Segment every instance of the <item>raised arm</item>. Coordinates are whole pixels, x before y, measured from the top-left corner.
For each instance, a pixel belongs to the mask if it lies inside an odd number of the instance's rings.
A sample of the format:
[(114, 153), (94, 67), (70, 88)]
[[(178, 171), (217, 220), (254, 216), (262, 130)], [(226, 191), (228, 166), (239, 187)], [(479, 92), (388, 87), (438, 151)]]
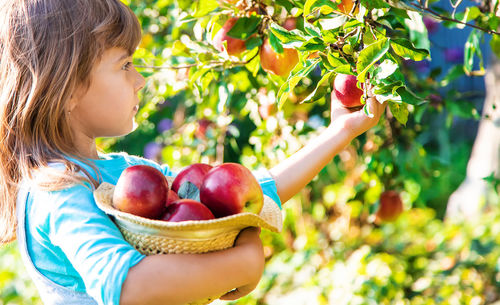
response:
[(337, 154), (356, 137), (372, 127), (376, 125), (385, 109), (386, 104), (381, 104), (373, 98), (369, 98), (366, 105), (370, 107), (373, 117), (369, 117), (361, 110), (353, 112), (340, 106), (338, 102), (334, 100), (334, 96), (332, 93), (331, 114), (332, 120), (328, 128), (297, 152), (279, 164), (269, 170), (275, 180), (279, 197), (284, 204), (287, 201), (304, 187), (318, 174), (321, 169), (329, 163), (336, 154)]

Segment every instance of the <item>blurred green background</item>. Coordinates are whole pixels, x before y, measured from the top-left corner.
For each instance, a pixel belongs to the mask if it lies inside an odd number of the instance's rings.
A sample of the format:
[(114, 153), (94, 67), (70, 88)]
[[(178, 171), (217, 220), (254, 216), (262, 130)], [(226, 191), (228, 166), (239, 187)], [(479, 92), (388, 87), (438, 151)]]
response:
[[(374, 128), (356, 139), (345, 149), (305, 188), (284, 206), (285, 223), (283, 233), (262, 232), (267, 262), (265, 273), (257, 289), (250, 295), (230, 304), (500, 304), (500, 209), (497, 193), (494, 202), (479, 219), (444, 219), (448, 197), (463, 181), (485, 94), (482, 77), (450, 77), (449, 71), (463, 60), (463, 43), (458, 40), (455, 50), (432, 45), (432, 62), (401, 62), (408, 86), (423, 96), (439, 96), (418, 106), (411, 105), (408, 123), (403, 126), (389, 114)], [(143, 40), (135, 56), (135, 63), (142, 74), (147, 77), (147, 85), (141, 93), (141, 107), (137, 116), (138, 130), (123, 138), (100, 139), (98, 145), (104, 152), (123, 151), (169, 164), (175, 171), (195, 162), (213, 163), (238, 162), (251, 169), (270, 168), (296, 151), (329, 124), (329, 94), (313, 103), (299, 103), (311, 93), (323, 73), (319, 67), (297, 85), (282, 108), (278, 110), (276, 97), (283, 80), (265, 73), (255, 64), (204, 70), (197, 67), (192, 54), (183, 47), (195, 40), (203, 41), (208, 20), (188, 14), (194, 2), (184, 0), (126, 1), (138, 16), (143, 28)], [(36, 290), (26, 274), (14, 243), (0, 248), (0, 304), (41, 304)], [(394, 223), (376, 223), (374, 215), (378, 207), (380, 194), (386, 190), (396, 190), (402, 198), (405, 211)], [(463, 35), (427, 19), (430, 43), (450, 35)], [(191, 68), (178, 69), (152, 69), (147, 67), (184, 66)], [(228, 14), (233, 8), (224, 6), (214, 14)], [(479, 84), (464, 91), (463, 82)], [(209, 60), (218, 60), (215, 49)], [(262, 1), (271, 7), (281, 5)]]

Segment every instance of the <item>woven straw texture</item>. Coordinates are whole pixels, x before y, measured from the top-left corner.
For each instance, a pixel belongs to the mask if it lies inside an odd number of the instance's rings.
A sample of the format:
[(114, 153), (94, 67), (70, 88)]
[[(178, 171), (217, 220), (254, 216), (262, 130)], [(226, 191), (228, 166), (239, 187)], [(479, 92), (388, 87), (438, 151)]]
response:
[[(280, 232), (282, 228), (282, 214), (280, 209), (270, 197), (264, 195), (264, 205), (259, 215), (251, 213), (241, 213), (211, 220), (197, 221), (170, 222), (145, 218), (117, 210), (112, 205), (114, 185), (107, 183), (102, 183), (94, 192), (94, 196), (97, 206), (107, 214), (111, 215), (126, 240), (140, 252), (146, 255), (177, 253), (203, 253), (226, 249), (232, 246), (237, 236), (242, 229), (251, 226), (257, 226), (276, 232)], [(208, 304), (220, 296), (219, 296), (189, 304), (198, 305)], [(173, 178), (167, 177), (170, 186)]]

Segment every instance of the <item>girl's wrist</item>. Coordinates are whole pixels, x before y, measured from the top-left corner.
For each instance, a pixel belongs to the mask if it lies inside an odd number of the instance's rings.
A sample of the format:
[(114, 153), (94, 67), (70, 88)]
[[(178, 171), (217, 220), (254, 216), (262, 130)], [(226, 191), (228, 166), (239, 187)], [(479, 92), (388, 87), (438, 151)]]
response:
[(358, 136), (357, 132), (353, 129), (348, 127), (345, 123), (340, 120), (335, 120), (337, 121), (332, 121), (330, 125), (327, 128), (326, 132), (330, 135), (337, 138), (337, 141), (344, 143), (345, 143), (345, 145), (349, 144), (354, 138)]

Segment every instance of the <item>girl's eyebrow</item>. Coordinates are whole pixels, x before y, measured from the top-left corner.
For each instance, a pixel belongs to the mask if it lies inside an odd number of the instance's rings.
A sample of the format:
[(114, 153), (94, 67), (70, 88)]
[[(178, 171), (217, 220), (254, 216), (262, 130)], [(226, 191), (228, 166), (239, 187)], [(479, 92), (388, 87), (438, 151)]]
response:
[(124, 53), (123, 55), (119, 57), (116, 61), (117, 63), (127, 58), (128, 57), (132, 56), (127, 53)]

